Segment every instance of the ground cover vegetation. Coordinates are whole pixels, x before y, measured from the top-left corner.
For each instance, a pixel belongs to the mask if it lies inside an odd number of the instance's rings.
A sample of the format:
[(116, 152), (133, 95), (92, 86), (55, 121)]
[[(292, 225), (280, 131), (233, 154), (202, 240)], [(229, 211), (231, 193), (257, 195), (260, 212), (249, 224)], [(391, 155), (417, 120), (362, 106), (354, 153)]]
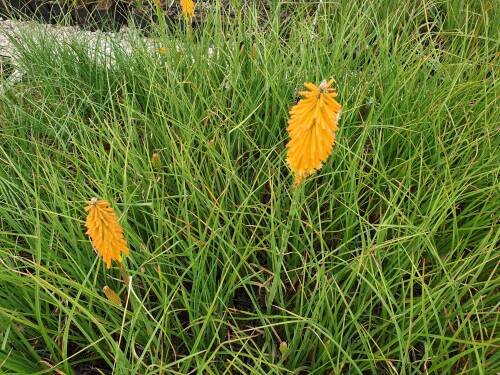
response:
[[(0, 373), (133, 374), (493, 374), (498, 372), (498, 166), (498, 12), (490, 1), (360, 1), (232, 2), (232, 16), (222, 7), (207, 15), (199, 28), (186, 23), (174, 29), (162, 27), (161, 19), (152, 29), (153, 47), (132, 30), (132, 50), (112, 47), (113, 57), (101, 58), (80, 41), (62, 45), (49, 37), (24, 31), (15, 36), (23, 79), (0, 96)], [(288, 122), (292, 122), (308, 81), (326, 96), (327, 84), (336, 90), (342, 110), (335, 129), (335, 142), (327, 159), (321, 154), (321, 169), (303, 176), (298, 184), (290, 160)], [(111, 256), (98, 231), (108, 222), (121, 251)]]

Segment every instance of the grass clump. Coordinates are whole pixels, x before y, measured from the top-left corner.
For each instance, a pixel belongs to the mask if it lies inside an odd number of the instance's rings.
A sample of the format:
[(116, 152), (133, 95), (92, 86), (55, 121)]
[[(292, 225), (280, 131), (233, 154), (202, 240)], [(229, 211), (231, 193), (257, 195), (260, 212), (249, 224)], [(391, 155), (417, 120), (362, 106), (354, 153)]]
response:
[[(44, 36), (19, 35), (19, 62), (26, 76), (0, 99), (0, 370), (4, 373), (75, 373), (162, 374), (166, 373), (347, 374), (494, 373), (498, 371), (498, 205), (497, 53), (496, 10), (458, 1), (413, 3), (352, 1), (343, 4), (323, 2), (288, 5), (270, 4), (265, 17), (248, 5), (231, 21), (213, 13), (198, 31), (158, 34), (156, 41), (162, 52), (153, 52), (137, 37), (131, 53), (116, 46), (112, 64), (95, 58), (83, 44), (60, 45)], [(322, 169), (295, 189), (286, 163), (287, 113), (304, 81), (316, 82), (333, 76), (343, 108), (335, 150)], [(131, 250), (123, 265), (106, 270), (85, 234), (85, 205), (93, 196), (111, 201)]]

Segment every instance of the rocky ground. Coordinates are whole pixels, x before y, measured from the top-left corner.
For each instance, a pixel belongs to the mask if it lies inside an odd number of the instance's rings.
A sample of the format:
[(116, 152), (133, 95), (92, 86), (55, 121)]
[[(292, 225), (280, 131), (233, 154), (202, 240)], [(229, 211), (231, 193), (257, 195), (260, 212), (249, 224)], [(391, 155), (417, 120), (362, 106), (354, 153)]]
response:
[[(48, 38), (52, 38), (61, 44), (76, 39), (89, 44), (89, 53), (97, 53), (99, 58), (107, 57), (112, 53), (111, 44), (119, 44), (120, 48), (125, 51), (131, 50), (130, 44), (131, 32), (127, 27), (122, 27), (118, 32), (91, 31), (83, 30), (77, 26), (66, 26), (45, 24), (33, 21), (22, 21), (7, 19), (2, 19), (0, 22), (0, 76), (3, 82), (0, 82), (0, 94), (9, 86), (14, 82), (22, 78), (22, 72), (16, 63), (16, 39), (19, 32), (24, 31), (30, 32), (36, 35), (43, 35)], [(152, 50), (154, 47), (154, 42), (145, 36), (144, 41)]]

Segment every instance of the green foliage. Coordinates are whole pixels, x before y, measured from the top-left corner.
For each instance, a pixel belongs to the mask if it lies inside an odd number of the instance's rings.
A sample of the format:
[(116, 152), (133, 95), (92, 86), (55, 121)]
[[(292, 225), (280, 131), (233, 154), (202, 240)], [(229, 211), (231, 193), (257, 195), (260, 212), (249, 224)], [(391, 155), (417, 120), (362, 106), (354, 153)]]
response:
[[(498, 99), (497, 13), (473, 2), (377, 2), (363, 1), (280, 4), (277, 0), (265, 13), (243, 6), (233, 22), (213, 13), (201, 29), (157, 36), (158, 47), (165, 47), (164, 53), (150, 52), (138, 37), (131, 54), (115, 45), (115, 63), (108, 65), (90, 55), (83, 44), (59, 45), (45, 36), (19, 35), (20, 61), (26, 77), (0, 100), (0, 373), (82, 372), (91, 367), (120, 374), (207, 373), (407, 374), (498, 373), (498, 252)], [(285, 158), (287, 112), (304, 80), (319, 81), (335, 77), (343, 110), (335, 150), (323, 169), (294, 191)], [(123, 283), (119, 268), (106, 271), (84, 233), (84, 206), (92, 196), (113, 201), (132, 251), (126, 262), (131, 284)], [(105, 284), (121, 294), (124, 308), (109, 302), (101, 291)], [(287, 350), (280, 353), (280, 342), (287, 342)]]

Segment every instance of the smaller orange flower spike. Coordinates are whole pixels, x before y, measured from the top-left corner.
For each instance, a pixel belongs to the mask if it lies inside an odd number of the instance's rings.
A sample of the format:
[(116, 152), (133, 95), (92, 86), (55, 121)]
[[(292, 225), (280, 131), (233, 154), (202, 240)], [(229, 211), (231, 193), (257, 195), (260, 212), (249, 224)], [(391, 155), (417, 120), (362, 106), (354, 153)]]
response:
[(193, 0), (180, 0), (180, 3), (184, 17), (189, 18), (195, 17), (194, 16), (195, 2), (194, 4)]
[(327, 159), (333, 149), (335, 138), (335, 133), (338, 129), (338, 120), (342, 106), (334, 98), (338, 95), (331, 86), (335, 82), (331, 79), (328, 83), (325, 79), (319, 86), (309, 83), (304, 83), (305, 88), (309, 91), (302, 91), (298, 93), (302, 98), (290, 111), (290, 117), (288, 124), (289, 141), (287, 145), (287, 161), (295, 176), (294, 186), (298, 186), (304, 179), (322, 167), (323, 162)]
[(123, 236), (123, 230), (118, 221), (115, 212), (109, 206), (109, 202), (105, 200), (97, 200), (97, 198), (92, 198), (89, 205), (85, 209), (88, 213), (86, 220), (87, 235), (89, 235), (93, 245), (97, 252), (104, 260), (108, 269), (111, 267), (111, 261), (114, 260), (118, 262), (122, 262), (122, 253), (128, 256), (129, 252), (126, 241)]
[(103, 291), (106, 296), (108, 300), (117, 305), (120, 306), (122, 305), (121, 300), (121, 299), (119, 296), (114, 290), (107, 286), (103, 286)]
[(151, 157), (151, 164), (154, 170), (158, 170), (161, 169), (162, 163), (161, 164), (161, 159), (159, 153), (155, 152), (154, 152)]

